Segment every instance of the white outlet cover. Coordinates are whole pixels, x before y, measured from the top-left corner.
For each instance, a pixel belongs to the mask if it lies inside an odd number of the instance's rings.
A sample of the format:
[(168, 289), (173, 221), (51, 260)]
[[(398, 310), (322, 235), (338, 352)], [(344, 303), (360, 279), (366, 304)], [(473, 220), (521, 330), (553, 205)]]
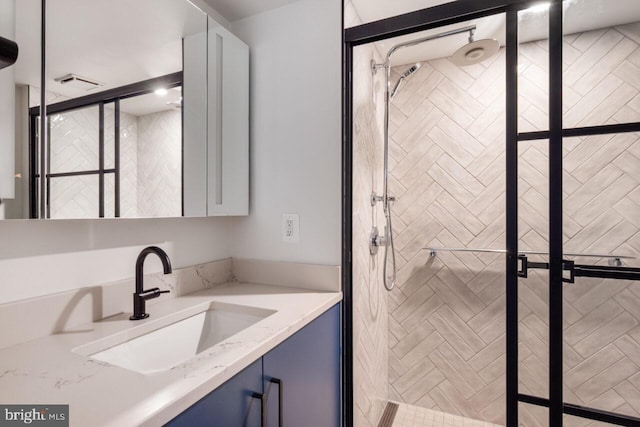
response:
[(282, 216), (282, 242), (299, 242), (299, 215), (296, 213), (284, 213)]

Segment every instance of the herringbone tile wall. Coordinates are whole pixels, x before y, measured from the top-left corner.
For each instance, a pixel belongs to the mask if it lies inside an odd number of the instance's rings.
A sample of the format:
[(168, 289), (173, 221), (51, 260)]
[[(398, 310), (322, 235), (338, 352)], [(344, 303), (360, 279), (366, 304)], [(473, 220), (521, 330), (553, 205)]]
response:
[[(391, 192), (399, 198), (394, 207), (400, 283), (389, 298), (389, 399), (497, 423), (504, 423), (505, 356), (504, 351), (504, 257), (493, 254), (441, 252), (433, 259), (423, 247), (505, 248), (504, 187), (504, 110), (505, 100), (504, 55), (502, 51), (494, 60), (460, 69), (444, 58), (425, 63), (394, 100), (391, 115)], [(633, 415), (640, 414), (640, 283), (582, 278), (565, 287), (565, 401)], [(624, 134), (611, 136), (567, 139), (564, 144), (565, 160), (565, 252), (640, 254), (640, 134)], [(565, 37), (565, 126), (580, 126), (640, 120), (640, 26), (636, 24), (573, 35)], [(520, 283), (520, 359), (521, 391), (543, 396), (547, 395), (547, 275), (536, 271)], [(547, 141), (520, 143), (519, 228), (522, 249), (547, 249)], [(547, 128), (546, 42), (521, 45), (520, 90), (521, 131)], [(545, 411), (521, 405), (521, 423), (526, 426), (547, 426)], [(570, 418), (565, 425), (589, 425), (580, 419)], [(354, 189), (354, 198), (367, 196), (370, 180), (361, 195)], [(598, 259), (579, 258), (582, 263), (606, 262)], [(364, 210), (364, 200), (357, 207)]]
[(138, 205), (137, 217), (173, 217), (182, 216), (182, 116), (179, 111), (169, 110), (138, 117), (137, 175), (138, 181), (137, 189)]
[[(383, 217), (380, 206), (372, 207), (369, 198), (373, 190), (380, 193), (382, 181), (382, 116), (384, 109), (380, 84), (372, 78), (370, 64), (371, 59), (381, 62), (380, 55), (373, 46), (364, 46), (354, 49), (354, 109), (353, 126), (354, 130), (353, 211), (353, 297), (354, 323), (353, 327), (354, 365), (354, 425), (358, 427), (377, 427), (388, 398), (388, 296), (382, 284), (382, 254), (373, 257), (369, 254), (368, 236), (374, 224), (383, 231)], [(362, 23), (352, 4), (349, 0), (345, 6), (345, 22), (347, 27)]]

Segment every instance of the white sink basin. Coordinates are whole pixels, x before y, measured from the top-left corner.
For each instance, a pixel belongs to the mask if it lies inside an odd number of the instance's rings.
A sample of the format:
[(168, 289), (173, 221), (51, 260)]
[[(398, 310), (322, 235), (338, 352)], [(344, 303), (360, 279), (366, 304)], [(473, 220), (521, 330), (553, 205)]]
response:
[(170, 324), (162, 325), (150, 332), (145, 329), (141, 330), (141, 335), (131, 339), (129, 333), (115, 345), (112, 337), (74, 349), (74, 352), (130, 370), (145, 374), (151, 374), (168, 370), (191, 359), (198, 354), (220, 343), (274, 313), (276, 311), (245, 306), (215, 303), (196, 314), (188, 313), (188, 317), (175, 321), (170, 318)]

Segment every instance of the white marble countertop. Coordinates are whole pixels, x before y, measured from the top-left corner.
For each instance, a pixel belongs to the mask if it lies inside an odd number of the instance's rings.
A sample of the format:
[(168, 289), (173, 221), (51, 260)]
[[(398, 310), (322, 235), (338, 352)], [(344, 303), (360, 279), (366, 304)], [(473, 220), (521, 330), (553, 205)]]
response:
[[(202, 291), (181, 297), (160, 301), (147, 308), (151, 318), (134, 322), (128, 320), (129, 313), (116, 316), (0, 350), (0, 404), (70, 404), (70, 426), (158, 426), (167, 422), (266, 353), (342, 299), (340, 292), (320, 292), (273, 286), (245, 284), (235, 284), (231, 286)], [(206, 307), (213, 301), (263, 308), (277, 312), (171, 370), (151, 375), (144, 375), (76, 354), (72, 349), (118, 333), (126, 333), (133, 328), (152, 329), (167, 322), (167, 317), (177, 317), (187, 312), (193, 312), (196, 306)]]

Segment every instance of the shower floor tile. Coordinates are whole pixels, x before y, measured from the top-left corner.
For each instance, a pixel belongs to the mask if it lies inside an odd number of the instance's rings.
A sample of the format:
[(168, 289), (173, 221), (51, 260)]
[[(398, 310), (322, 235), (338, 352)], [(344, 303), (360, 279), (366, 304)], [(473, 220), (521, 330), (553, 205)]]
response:
[(398, 403), (399, 406), (392, 426), (395, 427), (502, 427), (496, 424), (462, 417), (433, 410), (400, 403)]

